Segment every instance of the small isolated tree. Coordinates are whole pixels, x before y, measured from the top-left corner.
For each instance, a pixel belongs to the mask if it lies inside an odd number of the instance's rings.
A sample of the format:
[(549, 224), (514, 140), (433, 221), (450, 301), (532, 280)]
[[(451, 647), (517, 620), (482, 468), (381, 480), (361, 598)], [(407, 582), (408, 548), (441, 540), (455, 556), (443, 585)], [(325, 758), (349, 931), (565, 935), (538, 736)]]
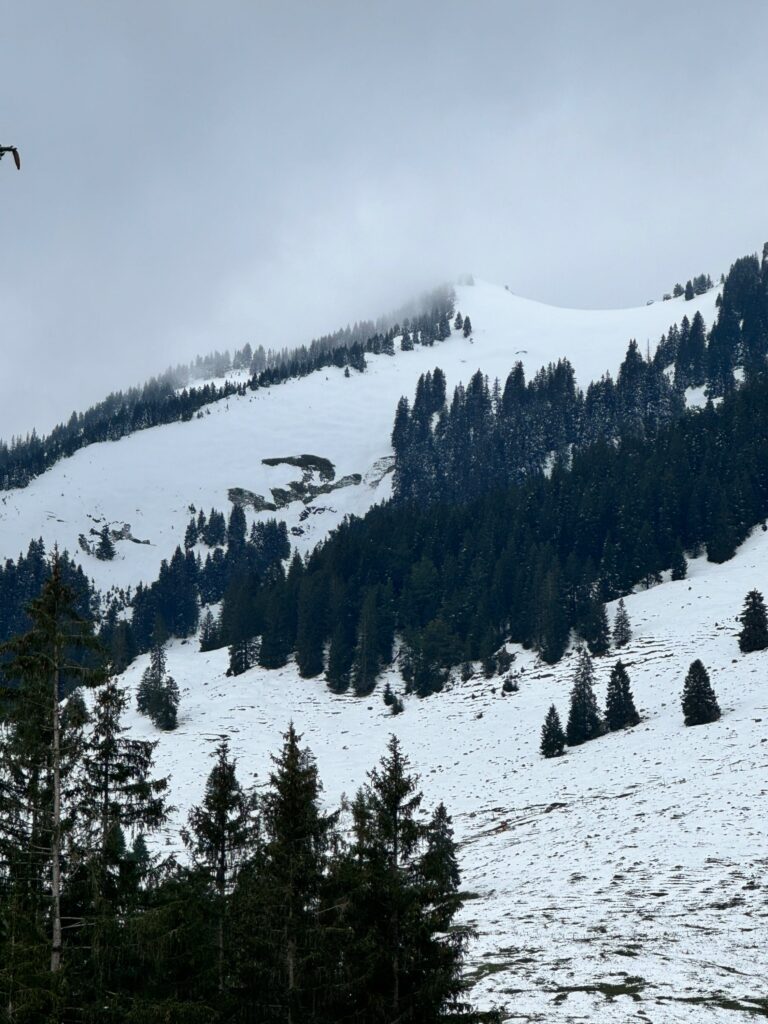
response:
[(697, 659), (691, 664), (685, 681), (682, 699), (682, 707), (686, 726), (705, 724), (716, 721), (720, 718), (721, 713), (715, 693), (711, 685), (708, 673), (701, 661)]
[(550, 707), (541, 730), (540, 752), (546, 758), (558, 757), (563, 754), (566, 739), (557, 710), (554, 704)]
[(454, 329), (459, 330), (463, 330), (463, 319), (462, 315), (460, 311), (458, 311), (455, 318), (454, 323)]
[(602, 735), (604, 731), (604, 725), (597, 704), (594, 688), (594, 669), (591, 657), (586, 649), (581, 649), (570, 698), (570, 706), (566, 732), (568, 746), (576, 746)]
[(469, 337), (471, 334), (473, 329), (470, 317), (467, 315), (464, 319), (463, 330), (463, 334), (465, 338)]
[(693, 285), (690, 279), (686, 284), (684, 296), (686, 301), (691, 301), (694, 297), (694, 292)]
[(743, 611), (739, 617), (742, 624), (742, 629), (738, 636), (739, 648), (744, 653), (767, 649), (768, 645), (768, 619), (763, 595), (755, 588), (746, 595)]
[(627, 645), (632, 637), (632, 631), (630, 622), (623, 598), (619, 601), (614, 619), (613, 628), (613, 637), (614, 645), (619, 648)]
[(638, 725), (640, 717), (636, 709), (627, 672), (622, 662), (618, 661), (613, 668), (610, 677), (607, 691), (606, 706), (606, 725), (609, 730), (615, 731)]
[(110, 560), (114, 559), (115, 553), (115, 549), (110, 534), (109, 527), (105, 524), (99, 535), (99, 541), (96, 547), (95, 555), (101, 560)]

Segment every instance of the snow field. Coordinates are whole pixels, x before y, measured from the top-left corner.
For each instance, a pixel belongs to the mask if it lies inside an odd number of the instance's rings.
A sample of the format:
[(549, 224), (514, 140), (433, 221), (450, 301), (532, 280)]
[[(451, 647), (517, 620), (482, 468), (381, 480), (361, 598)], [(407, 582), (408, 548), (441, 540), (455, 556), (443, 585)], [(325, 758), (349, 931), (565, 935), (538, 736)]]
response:
[[(639, 726), (568, 751), (562, 759), (544, 760), (538, 752), (540, 726), (552, 701), (565, 721), (575, 658), (573, 652), (555, 667), (542, 665), (530, 651), (514, 650), (520, 692), (502, 696), (500, 680), (475, 677), (427, 700), (405, 697), (406, 713), (392, 718), (381, 700), (383, 680), (370, 698), (334, 697), (321, 679), (302, 680), (292, 665), (272, 673), (256, 668), (237, 678), (226, 678), (227, 652), (198, 653), (195, 642), (176, 642), (169, 653), (168, 666), (181, 688), (180, 728), (162, 735), (132, 709), (130, 721), (134, 734), (158, 740), (158, 771), (170, 774), (172, 799), (178, 809), (164, 842), (174, 849), (189, 807), (200, 799), (218, 737), (229, 735), (243, 783), (263, 784), (287, 722), (292, 719), (316, 756), (329, 805), (354, 792), (383, 751), (389, 733), (396, 732), (420, 776), (428, 806), (443, 799), (454, 818), (467, 901), (463, 917), (478, 929), (468, 960), (478, 1006), (505, 1006), (512, 1018), (532, 1021), (665, 1022), (733, 1021), (734, 1010), (749, 1018), (765, 997), (768, 962), (768, 653), (739, 654), (736, 618), (747, 590), (768, 584), (768, 535), (758, 529), (731, 562), (716, 567), (701, 559), (691, 562), (689, 580), (665, 583), (625, 599), (635, 636), (621, 652), (643, 720)], [(687, 667), (698, 656), (708, 667), (723, 713), (718, 724), (684, 728), (679, 699)], [(616, 652), (595, 661), (601, 707)], [(124, 682), (133, 687), (147, 663), (144, 656), (128, 669)], [(389, 682), (401, 686), (394, 670)]]

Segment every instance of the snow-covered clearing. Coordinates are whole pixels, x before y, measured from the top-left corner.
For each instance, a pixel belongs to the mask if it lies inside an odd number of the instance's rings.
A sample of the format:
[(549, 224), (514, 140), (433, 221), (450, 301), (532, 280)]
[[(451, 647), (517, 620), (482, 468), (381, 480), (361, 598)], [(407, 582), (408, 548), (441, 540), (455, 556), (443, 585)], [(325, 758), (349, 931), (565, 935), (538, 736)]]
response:
[[(515, 651), (521, 691), (503, 696), (499, 679), (474, 678), (425, 701), (407, 697), (405, 714), (393, 718), (382, 703), (380, 687), (368, 700), (333, 696), (321, 680), (301, 681), (292, 665), (274, 673), (255, 669), (235, 679), (225, 677), (226, 652), (199, 654), (193, 641), (173, 645), (168, 664), (182, 691), (180, 728), (163, 736), (133, 711), (130, 720), (136, 735), (159, 739), (158, 769), (171, 775), (173, 800), (180, 808), (166, 841), (174, 847), (187, 809), (199, 799), (217, 738), (229, 734), (243, 781), (263, 783), (284, 728), (292, 718), (316, 755), (330, 804), (356, 791), (393, 730), (401, 737), (431, 804), (442, 798), (455, 818), (465, 887), (473, 894), (464, 911), (479, 933), (469, 956), (478, 1005), (505, 1005), (512, 1019), (535, 1021), (588, 1021), (716, 1022), (767, 1010), (768, 939), (768, 652), (743, 656), (738, 652), (736, 618), (747, 590), (768, 585), (768, 534), (758, 530), (731, 562), (717, 567), (701, 559), (691, 563), (689, 580), (664, 584), (626, 599), (635, 637), (622, 653), (643, 720), (634, 730), (607, 736), (547, 762), (538, 755), (539, 730), (550, 702), (566, 717), (574, 656), (554, 668), (537, 664), (530, 652)], [(698, 656), (707, 664), (724, 714), (714, 725), (684, 728), (679, 696), (689, 663)], [(601, 704), (614, 654), (596, 661)], [(147, 663), (142, 657), (126, 672), (126, 682), (133, 686)]]

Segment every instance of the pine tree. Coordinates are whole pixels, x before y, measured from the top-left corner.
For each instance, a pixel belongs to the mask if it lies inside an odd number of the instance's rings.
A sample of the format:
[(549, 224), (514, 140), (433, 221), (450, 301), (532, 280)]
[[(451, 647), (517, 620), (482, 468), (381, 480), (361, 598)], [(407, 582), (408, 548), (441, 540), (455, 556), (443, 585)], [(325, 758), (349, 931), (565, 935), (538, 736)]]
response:
[(747, 594), (742, 612), (739, 617), (742, 627), (738, 639), (740, 650), (744, 653), (768, 649), (768, 617), (763, 596), (758, 590), (754, 589)]
[(594, 656), (604, 655), (608, 651), (610, 642), (610, 630), (605, 603), (596, 596), (590, 601), (582, 631), (583, 637), (587, 644), (590, 653)]
[(463, 333), (463, 337), (468, 338), (471, 334), (473, 329), (471, 321), (469, 315), (464, 318)]
[(230, 758), (228, 740), (224, 738), (215, 750), (216, 762), (208, 777), (202, 803), (191, 810), (188, 817), (188, 827), (182, 834), (185, 845), (189, 850), (195, 864), (208, 879), (213, 891), (216, 922), (216, 943), (217, 989), (223, 993), (225, 981), (227, 899), (233, 888), (240, 868), (254, 839), (253, 795), (244, 791), (236, 776), (236, 762)]
[(690, 726), (710, 723), (719, 719), (721, 715), (720, 709), (706, 669), (700, 660), (696, 659), (690, 666), (685, 681), (682, 699), (682, 707), (686, 726)]
[(338, 969), (328, 961), (333, 944), (325, 941), (325, 916), (324, 895), (330, 849), (335, 842), (335, 815), (325, 815), (321, 808), (322, 789), (313, 755), (299, 744), (301, 739), (292, 724), (284, 737), (283, 749), (274, 760), (268, 788), (260, 802), (262, 846), (253, 864), (242, 873), (234, 897), (237, 972), (255, 1020), (273, 1019), (297, 1023), (318, 1020), (318, 1000), (322, 1006), (324, 982), (328, 999), (327, 974)]
[(220, 640), (219, 630), (210, 609), (208, 609), (202, 620), (200, 632), (200, 648), (201, 652), (209, 651), (217, 648), (219, 644)]
[(148, 716), (158, 728), (167, 731), (175, 729), (177, 725), (177, 713), (180, 699), (178, 686), (174, 679), (166, 672), (166, 660), (162, 637), (164, 631), (156, 628), (157, 639), (150, 653), (150, 664), (142, 675), (136, 694), (136, 701), (139, 712)]
[(688, 564), (682, 548), (678, 543), (675, 548), (672, 555), (671, 570), (671, 579), (675, 581), (684, 580), (687, 576)]
[(541, 731), (540, 753), (546, 758), (558, 757), (563, 754), (566, 739), (557, 710), (554, 704), (550, 706)]
[(230, 676), (239, 676), (257, 664), (258, 656), (258, 642), (254, 637), (237, 641), (229, 646), (228, 650), (229, 662), (226, 674)]
[(102, 560), (112, 560), (115, 556), (115, 549), (110, 534), (109, 527), (105, 524), (99, 535), (99, 541), (96, 550), (96, 557)]
[(629, 643), (632, 638), (632, 631), (630, 622), (623, 598), (621, 598), (618, 603), (617, 609), (614, 617), (613, 630), (613, 639), (614, 645), (618, 648), (625, 646)]
[(607, 690), (605, 720), (608, 729), (614, 731), (634, 726), (639, 723), (640, 718), (635, 707), (628, 674), (622, 662), (618, 660), (612, 669)]
[[(69, 825), (63, 813), (64, 786), (81, 747), (81, 722), (68, 729), (61, 702), (65, 692), (76, 684), (99, 685), (105, 676), (95, 659), (98, 649), (91, 625), (77, 613), (74, 591), (62, 580), (62, 559), (55, 553), (49, 577), (27, 609), (30, 630), (0, 647), (0, 652), (9, 658), (3, 666), (4, 675), (19, 682), (16, 690), (6, 690), (5, 726), (0, 735), (0, 863), (4, 866), (5, 886), (11, 893), (15, 891), (39, 934), (46, 916), (49, 922), (48, 958), (51, 975), (61, 971), (63, 947), (62, 914), (63, 864)], [(44, 913), (43, 898), (49, 911)]]
[(379, 766), (369, 773), (369, 783), (357, 795), (352, 806), (353, 842), (346, 880), (349, 897), (348, 919), (356, 965), (351, 982), (353, 1019), (378, 1024), (398, 1020), (432, 1022), (461, 1019), (465, 986), (460, 970), (469, 933), (453, 923), (460, 905), (454, 848), (448, 815), (439, 809), (426, 826), (421, 815), (422, 793), (396, 738), (392, 736)]
[[(165, 797), (168, 779), (152, 777), (155, 744), (129, 738), (121, 721), (129, 703), (127, 693), (112, 680), (98, 690), (78, 766), (67, 791), (67, 815), (72, 824), (73, 838), (68, 858), (70, 869), (66, 891), (68, 920), (79, 925), (71, 939), (88, 953), (86, 975), (80, 983), (98, 994), (110, 988), (121, 971), (127, 952), (124, 933), (126, 917), (142, 902), (140, 890), (150, 863), (143, 836), (157, 831), (167, 820)], [(133, 851), (126, 847), (126, 833), (134, 839)]]
[(569, 715), (566, 730), (567, 742), (569, 746), (576, 746), (602, 735), (604, 731), (604, 725), (598, 708), (594, 690), (594, 669), (590, 655), (584, 648), (579, 651), (577, 666), (570, 698)]
[(171, 675), (166, 675), (160, 683), (154, 688), (150, 702), (148, 713), (156, 727), (164, 731), (171, 731), (177, 728), (177, 718), (180, 699), (178, 685)]
[(686, 284), (685, 289), (684, 295), (686, 301), (691, 301), (694, 297), (694, 291), (693, 286), (691, 280), (688, 280)]
[(376, 588), (369, 588), (363, 600), (358, 628), (357, 642), (352, 669), (351, 678), (354, 691), (357, 696), (365, 696), (372, 692), (380, 666), (379, 653), (379, 634), (377, 592)]

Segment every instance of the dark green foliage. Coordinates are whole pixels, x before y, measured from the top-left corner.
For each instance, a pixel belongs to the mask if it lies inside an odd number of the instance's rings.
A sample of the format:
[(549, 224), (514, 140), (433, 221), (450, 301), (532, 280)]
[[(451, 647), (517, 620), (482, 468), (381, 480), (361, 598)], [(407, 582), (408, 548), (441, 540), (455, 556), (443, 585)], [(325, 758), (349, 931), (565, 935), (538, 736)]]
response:
[(619, 600), (614, 618), (613, 629), (612, 633), (614, 645), (618, 648), (625, 646), (629, 643), (632, 638), (632, 632), (630, 620), (625, 606), (623, 598)]
[(329, 995), (327, 980), (338, 968), (333, 959), (335, 942), (324, 943), (327, 877), (336, 816), (321, 812), (321, 786), (312, 754), (300, 746), (300, 737), (290, 725), (281, 753), (275, 759), (268, 790), (260, 804), (262, 838), (255, 859), (240, 875), (234, 895), (235, 972), (246, 1003), (258, 1020), (316, 1021), (318, 992), (325, 988), (325, 1000)]
[(225, 964), (229, 954), (226, 923), (228, 907), (227, 899), (253, 842), (255, 823), (253, 816), (254, 796), (243, 790), (236, 776), (236, 762), (230, 759), (228, 741), (224, 739), (217, 747), (215, 754), (216, 762), (208, 777), (202, 803), (191, 810), (183, 839), (193, 858), (194, 863), (208, 882), (216, 920), (215, 941), (216, 987), (220, 993), (225, 990)]
[(258, 663), (258, 641), (251, 638), (236, 641), (228, 648), (229, 662), (226, 675), (231, 676), (237, 676), (247, 671)]
[(150, 656), (150, 663), (142, 675), (136, 694), (137, 707), (140, 712), (147, 715), (157, 727), (165, 731), (174, 730), (177, 725), (177, 714), (179, 702), (179, 691), (176, 682), (166, 671), (166, 663), (164, 647), (161, 639), (153, 646)]
[(605, 603), (595, 596), (588, 606), (586, 615), (582, 624), (581, 632), (590, 652), (594, 656), (600, 656), (607, 653), (610, 643), (610, 630)]
[[(29, 610), (33, 630), (8, 646), (5, 670), (18, 686), (6, 692), (0, 755), (0, 1004), (16, 1024), (55, 1024), (72, 1019), (84, 1024), (242, 1024), (252, 1021), (388, 1024), (395, 1018), (432, 1023), (482, 1020), (464, 1003), (463, 958), (469, 931), (454, 924), (461, 902), (459, 870), (450, 816), (441, 804), (431, 816), (421, 814), (421, 797), (396, 740), (353, 804), (351, 841), (321, 805), (322, 791), (314, 761), (291, 726), (265, 791), (258, 798), (240, 786), (226, 740), (219, 744), (201, 803), (191, 811), (183, 837), (193, 861), (188, 867), (149, 854), (145, 838), (165, 822), (165, 780), (152, 779), (153, 744), (128, 738), (120, 721), (128, 699), (98, 665), (82, 665), (80, 655), (96, 655), (89, 623), (77, 616), (56, 568), (41, 597)], [(97, 685), (91, 713), (77, 690), (63, 703), (52, 697), (65, 682)], [(150, 669), (158, 678), (165, 677), (162, 624), (157, 625)], [(54, 810), (52, 773), (59, 772), (63, 805), (59, 815)], [(57, 715), (60, 743), (52, 747), (51, 715)], [(53, 923), (64, 919), (66, 925), (57, 941)], [(51, 649), (62, 652), (62, 661), (50, 660)]]
[[(351, 942), (355, 953), (355, 967), (351, 992), (351, 1019), (367, 1024), (384, 1024), (397, 1020), (428, 1022), (456, 1019), (467, 1009), (462, 999), (466, 987), (461, 975), (461, 963), (469, 932), (455, 924), (455, 917), (462, 904), (450, 818), (441, 805), (427, 822), (421, 814), (422, 794), (397, 741), (393, 736), (378, 768), (369, 773), (369, 784), (357, 794), (352, 806), (353, 842), (343, 878), (350, 903)], [(381, 905), (390, 908), (386, 920), (376, 911)]]
[(763, 595), (756, 589), (749, 592), (746, 596), (744, 606), (739, 618), (743, 625), (738, 638), (740, 650), (744, 653), (768, 649), (768, 619)]
[(685, 289), (684, 295), (687, 302), (693, 299), (695, 294), (691, 280), (688, 280), (686, 284)]
[(566, 739), (557, 710), (554, 704), (550, 706), (541, 731), (540, 753), (546, 758), (551, 758), (561, 756), (564, 750)]
[(219, 630), (216, 622), (213, 617), (212, 613), (209, 608), (203, 618), (200, 631), (200, 648), (201, 652), (209, 651), (219, 647)]
[(105, 525), (100, 532), (99, 537), (99, 541), (96, 547), (95, 553), (97, 558), (101, 560), (112, 560), (115, 555), (115, 549), (110, 534), (108, 525)]
[(608, 729), (614, 731), (632, 727), (639, 723), (640, 717), (635, 707), (633, 696), (631, 690), (629, 677), (622, 662), (618, 660), (612, 669), (609, 681), (606, 700), (605, 722)]
[(316, 576), (305, 576), (300, 583), (297, 613), (296, 659), (300, 675), (305, 678), (311, 678), (322, 674), (324, 667), (324, 641), (326, 633), (326, 606), (323, 580)]
[(691, 726), (710, 723), (719, 719), (721, 714), (718, 702), (710, 681), (707, 670), (698, 658), (692, 663), (686, 676), (682, 698), (682, 708), (686, 726)]
[(594, 690), (594, 670), (589, 653), (583, 649), (579, 651), (573, 686), (571, 691), (569, 713), (566, 732), (568, 746), (576, 746), (600, 736), (606, 731), (598, 708)]
[(685, 555), (681, 546), (677, 544), (674, 549), (672, 554), (671, 569), (671, 580), (684, 580), (687, 576), (687, 571), (688, 567)]

